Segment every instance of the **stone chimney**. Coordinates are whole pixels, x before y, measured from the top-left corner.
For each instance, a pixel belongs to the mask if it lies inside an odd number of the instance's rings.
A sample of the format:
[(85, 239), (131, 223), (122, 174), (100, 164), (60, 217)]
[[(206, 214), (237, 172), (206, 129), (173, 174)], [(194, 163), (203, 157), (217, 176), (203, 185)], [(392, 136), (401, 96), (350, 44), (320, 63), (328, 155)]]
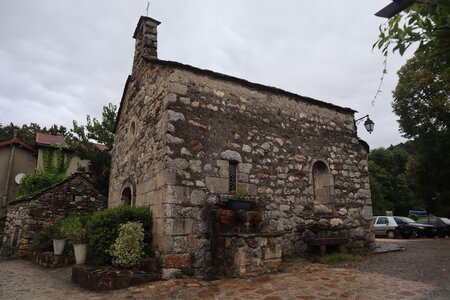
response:
[(133, 36), (136, 40), (135, 48), (135, 52), (133, 66), (133, 71), (139, 63), (143, 58), (150, 58), (157, 59), (157, 27), (160, 23), (160, 22), (149, 17), (142, 16), (140, 18)]

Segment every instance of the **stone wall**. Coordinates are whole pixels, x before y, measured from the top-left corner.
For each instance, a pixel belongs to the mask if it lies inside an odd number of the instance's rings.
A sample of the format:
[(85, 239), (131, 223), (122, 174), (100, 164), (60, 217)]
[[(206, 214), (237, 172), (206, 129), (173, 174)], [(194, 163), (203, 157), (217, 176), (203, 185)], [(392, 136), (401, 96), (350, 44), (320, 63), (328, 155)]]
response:
[[(237, 163), (238, 188), (247, 190), (250, 196), (263, 211), (263, 232), (287, 231), (281, 239), (283, 255), (301, 254), (307, 250), (306, 240), (312, 237), (328, 237), (343, 236), (349, 238), (348, 249), (369, 250), (375, 246), (371, 222), (372, 214), (366, 150), (357, 139), (353, 119), (353, 111), (318, 102), (302, 101), (285, 93), (257, 88), (184, 67), (150, 59), (142, 77), (136, 84), (140, 89), (128, 89), (136, 94), (126, 97), (118, 129), (113, 157), (112, 188), (110, 192), (110, 206), (119, 204), (121, 186), (128, 178), (136, 184), (136, 205), (150, 205), (155, 215), (155, 245), (159, 255), (195, 252), (197, 257), (195, 266), (200, 269), (206, 269), (211, 261), (211, 227), (207, 213), (215, 206), (220, 206), (221, 195), (229, 193), (229, 162)], [(330, 175), (330, 194), (325, 202), (315, 197), (313, 167), (319, 161)], [(129, 137), (128, 129), (133, 119), (136, 125), (136, 138)]]
[[(162, 257), (163, 276), (171, 274), (186, 264), (187, 255), (193, 253), (196, 259), (192, 264), (199, 271), (204, 271), (212, 266), (214, 255), (211, 243), (215, 236), (211, 211), (225, 206), (224, 200), (230, 191), (230, 170), (236, 169), (237, 188), (247, 190), (256, 207), (264, 212), (260, 233), (283, 233), (276, 239), (283, 255), (301, 254), (308, 250), (307, 241), (315, 237), (346, 237), (349, 241), (346, 246), (349, 250), (367, 251), (375, 247), (372, 223), (372, 213), (368, 173), (367, 150), (357, 138), (352, 110), (240, 79), (172, 62), (145, 57), (134, 63), (133, 72), (126, 84), (117, 122), (110, 183), (109, 205), (114, 206), (127, 203), (149, 206), (154, 214), (154, 244), (157, 254)], [(126, 199), (131, 190), (131, 202)]]
[(10, 203), (7, 215), (5, 233), (5, 242), (16, 243), (19, 256), (27, 256), (32, 254), (33, 248), (32, 244), (34, 235), (41, 231), (43, 224), (57, 218), (65, 217), (72, 213), (80, 215), (86, 215), (105, 208), (106, 206), (106, 197), (99, 193), (93, 186), (87, 174), (76, 173), (68, 179), (36, 194)]

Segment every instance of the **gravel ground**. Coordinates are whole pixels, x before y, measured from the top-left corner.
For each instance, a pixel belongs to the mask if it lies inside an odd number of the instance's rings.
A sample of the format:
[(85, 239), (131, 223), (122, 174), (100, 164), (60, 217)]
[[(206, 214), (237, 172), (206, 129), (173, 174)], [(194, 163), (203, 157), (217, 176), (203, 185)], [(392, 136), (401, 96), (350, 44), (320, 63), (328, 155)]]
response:
[(363, 262), (354, 262), (335, 265), (338, 267), (350, 268), (365, 272), (382, 274), (412, 281), (416, 281), (438, 286), (441, 290), (429, 296), (428, 300), (446, 297), (450, 298), (450, 238), (436, 238), (434, 239), (419, 239), (397, 240), (377, 239), (377, 243), (389, 242), (393, 242), (405, 247), (404, 251), (376, 254), (366, 257)]

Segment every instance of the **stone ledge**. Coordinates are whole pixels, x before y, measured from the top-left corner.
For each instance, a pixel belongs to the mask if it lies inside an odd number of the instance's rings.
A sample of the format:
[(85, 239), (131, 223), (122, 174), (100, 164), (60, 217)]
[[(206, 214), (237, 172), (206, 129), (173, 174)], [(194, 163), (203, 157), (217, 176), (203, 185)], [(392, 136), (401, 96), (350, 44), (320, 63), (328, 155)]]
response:
[(216, 233), (217, 236), (230, 237), (245, 238), (264, 237), (276, 237), (281, 236), (290, 232), (291, 231), (280, 231), (276, 232), (270, 232), (250, 233)]
[(131, 286), (159, 280), (161, 279), (161, 274), (154, 272), (146, 272), (137, 270), (123, 269), (124, 270), (117, 269), (113, 269), (109, 267), (92, 266), (80, 265), (74, 265), (72, 268), (72, 282), (86, 289), (94, 291), (104, 291), (127, 288)]
[(37, 265), (43, 267), (49, 267), (54, 268), (66, 266), (71, 265), (75, 263), (75, 259), (73, 255), (55, 255), (54, 253), (50, 252), (40, 252), (36, 253), (36, 251), (33, 255), (33, 262)]

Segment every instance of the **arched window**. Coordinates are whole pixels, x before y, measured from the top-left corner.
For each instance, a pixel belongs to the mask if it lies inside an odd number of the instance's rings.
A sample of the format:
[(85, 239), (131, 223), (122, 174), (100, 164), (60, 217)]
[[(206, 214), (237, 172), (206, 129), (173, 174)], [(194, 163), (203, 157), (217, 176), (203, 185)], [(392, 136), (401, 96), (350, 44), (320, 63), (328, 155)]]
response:
[(130, 188), (131, 187), (127, 187), (122, 191), (121, 200), (121, 204), (125, 206), (131, 206), (132, 204), (132, 192)]
[(313, 166), (312, 171), (313, 176), (314, 194), (314, 200), (321, 204), (328, 204), (334, 202), (334, 187), (332, 175), (330, 173), (328, 167), (324, 162), (320, 161), (316, 161)]

